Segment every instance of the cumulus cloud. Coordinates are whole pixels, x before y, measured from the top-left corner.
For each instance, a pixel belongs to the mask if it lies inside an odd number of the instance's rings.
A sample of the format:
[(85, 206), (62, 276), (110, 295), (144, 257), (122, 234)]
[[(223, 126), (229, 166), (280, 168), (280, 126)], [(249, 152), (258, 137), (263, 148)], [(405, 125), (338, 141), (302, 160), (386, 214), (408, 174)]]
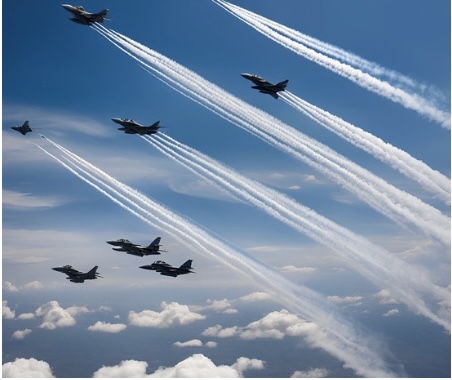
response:
[(241, 339), (273, 338), (276, 339), (282, 339), (285, 335), (294, 336), (305, 336), (309, 334), (317, 332), (317, 325), (314, 323), (307, 322), (298, 317), (297, 315), (289, 313), (288, 311), (284, 309), (278, 312), (271, 312), (259, 320), (251, 323), (246, 326), (240, 334)]
[(334, 303), (339, 304), (349, 304), (360, 305), (363, 298), (362, 296), (348, 296), (344, 297), (334, 296), (328, 296), (327, 299)]
[(284, 309), (278, 312), (271, 312), (259, 320), (251, 323), (244, 327), (235, 326), (224, 328), (220, 325), (215, 325), (204, 330), (201, 335), (220, 338), (227, 338), (236, 336), (246, 340), (252, 340), (261, 338), (278, 339), (282, 339), (286, 336), (307, 336), (316, 333), (318, 329), (316, 324), (307, 322), (298, 317), (297, 315), (290, 313)]
[(94, 371), (93, 378), (135, 378), (146, 377), (146, 370), (148, 366), (147, 362), (142, 361), (130, 360), (125, 360), (120, 362), (120, 364), (113, 366), (104, 366), (95, 372)]
[(12, 338), (14, 340), (23, 340), (26, 336), (32, 332), (32, 330), (30, 329), (26, 329), (22, 330), (18, 330), (13, 333)]
[(114, 324), (98, 321), (93, 325), (88, 327), (89, 332), (90, 331), (100, 332), (111, 333), (118, 333), (125, 330), (128, 326), (124, 324)]
[(35, 312), (37, 317), (43, 317), (43, 323), (39, 327), (44, 329), (48, 329), (52, 330), (58, 327), (65, 327), (72, 326), (76, 324), (74, 317), (80, 313), (85, 313), (90, 311), (85, 307), (72, 306), (66, 309), (60, 307), (57, 301), (51, 301), (46, 304), (39, 307)]
[(256, 302), (260, 301), (267, 300), (271, 299), (271, 297), (268, 293), (262, 292), (253, 292), (253, 293), (240, 297), (240, 300), (244, 302)]
[(11, 310), (7, 305), (7, 301), (2, 301), (2, 318), (5, 319), (13, 319), (15, 316), (15, 311)]
[(23, 289), (40, 289), (44, 287), (44, 286), (41, 282), (37, 281), (34, 281), (27, 283), (24, 285), (23, 284)]
[(376, 296), (379, 300), (379, 303), (382, 304), (397, 304), (399, 303), (396, 299), (392, 297), (391, 293), (387, 290), (386, 289), (382, 289), (381, 291), (375, 294), (375, 298)]
[(51, 369), (48, 363), (44, 361), (37, 360), (33, 358), (27, 359), (22, 358), (18, 358), (13, 362), (9, 362), (2, 365), (2, 377), (7, 378), (50, 378), (54, 377)]
[(222, 338), (227, 338), (231, 337), (236, 336), (240, 333), (240, 328), (236, 326), (228, 328), (223, 328), (220, 324), (213, 326), (206, 329), (201, 333), (201, 335), (206, 336)]
[(216, 348), (218, 346), (217, 342), (211, 341), (209, 341), (205, 343), (205, 346), (209, 348)]
[(327, 377), (328, 373), (327, 369), (321, 368), (315, 368), (307, 371), (297, 371), (292, 374), (291, 378), (322, 378)]
[(203, 344), (201, 340), (197, 339), (193, 339), (185, 342), (180, 342), (178, 341), (173, 344), (177, 347), (183, 348), (184, 347), (202, 347)]
[(146, 374), (146, 370), (148, 366), (147, 362), (131, 360), (122, 361), (119, 365), (108, 367), (104, 366), (93, 374), (93, 377), (107, 377), (111, 378), (122, 377), (145, 377), (168, 378), (177, 378), (181, 377), (188, 378), (209, 378), (222, 377), (235, 378), (242, 377), (244, 371), (253, 370), (258, 370), (264, 368), (264, 362), (260, 360), (241, 357), (232, 366), (214, 364), (211, 359), (201, 354), (195, 354), (177, 364), (173, 367), (160, 367), (152, 374)]
[(396, 315), (397, 315), (401, 312), (397, 309), (392, 309), (390, 310), (386, 313), (383, 314), (383, 316), (388, 317)]
[(207, 318), (203, 315), (190, 311), (189, 307), (185, 305), (181, 305), (176, 302), (167, 303), (163, 301), (161, 304), (162, 312), (156, 312), (151, 310), (147, 310), (137, 313), (133, 311), (130, 311), (128, 317), (129, 323), (135, 326), (142, 327), (165, 328), (190, 324), (190, 323)]
[(3, 284), (3, 289), (9, 292), (17, 292), (19, 289), (10, 282), (9, 281), (5, 281)]

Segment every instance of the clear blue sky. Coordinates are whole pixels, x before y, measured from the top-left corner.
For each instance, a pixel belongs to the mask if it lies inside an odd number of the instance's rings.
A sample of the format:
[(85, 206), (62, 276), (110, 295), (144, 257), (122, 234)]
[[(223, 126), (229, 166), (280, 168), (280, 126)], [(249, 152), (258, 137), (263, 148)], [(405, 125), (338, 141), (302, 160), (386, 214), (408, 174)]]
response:
[[(91, 377), (101, 366), (113, 366), (130, 359), (148, 363), (148, 375), (162, 366), (172, 367), (200, 353), (217, 365), (231, 366), (241, 356), (265, 361), (265, 368), (244, 370), (243, 376), (285, 377), (315, 369), (318, 376), (355, 376), (354, 371), (342, 368), (342, 363), (323, 351), (311, 349), (301, 337), (242, 339), (239, 335), (223, 338), (202, 332), (214, 326), (242, 328), (284, 308), (276, 296), (253, 302), (243, 296), (262, 291), (258, 284), (177, 242), (163, 230), (153, 229), (75, 177), (30, 142), (52, 149), (40, 132), (115, 177), (215, 233), (295, 282), (312, 288), (339, 305), (345, 315), (383, 338), (393, 365), (404, 369), (409, 376), (450, 377), (450, 334), (387, 297), (379, 289), (358, 274), (330, 250), (249, 205), (234, 201), (158, 152), (137, 137), (121, 134), (111, 117), (131, 118), (148, 125), (159, 119), (170, 136), (291, 197), (337, 223), (361, 235), (410, 264), (421, 266), (438, 286), (450, 286), (450, 248), (415, 232), (403, 229), (312, 168), (288, 156), (229, 123), (161, 83), (91, 28), (69, 22), (70, 14), (57, 2), (3, 1), (3, 303), (3, 363), (32, 358), (48, 363), (56, 377)], [(450, 209), (410, 180), (322, 128), (284, 102), (254, 91), (240, 73), (257, 73), (273, 83), (289, 78), (289, 91), (404, 150), (450, 178), (450, 131), (297, 55), (256, 32), (211, 1), (113, 1), (82, 4), (89, 12), (109, 8), (108, 21), (102, 24), (169, 57), (236, 96), (278, 118), (450, 216)], [(450, 1), (330, 1), (258, 0), (233, 2), (239, 6), (406, 75), (444, 95), (443, 104), (450, 104), (451, 65)], [(167, 253), (158, 258), (178, 266), (190, 257), (197, 273), (172, 279), (137, 268), (150, 263), (156, 258), (139, 258), (112, 251), (104, 241), (125, 238), (144, 245), (160, 235)], [(173, 313), (202, 315), (183, 326), (136, 327), (130, 316), (147, 310), (162, 314), (166, 319)], [(49, 268), (67, 264), (85, 272), (97, 264), (104, 279), (74, 285)], [(63, 322), (72, 313), (73, 323), (50, 330), (42, 327), (52, 307)], [(111, 323), (121, 330), (114, 333), (92, 331), (96, 322)], [(9, 128), (27, 120), (35, 131), (23, 136)], [(180, 347), (173, 343), (200, 339), (202, 346)]]

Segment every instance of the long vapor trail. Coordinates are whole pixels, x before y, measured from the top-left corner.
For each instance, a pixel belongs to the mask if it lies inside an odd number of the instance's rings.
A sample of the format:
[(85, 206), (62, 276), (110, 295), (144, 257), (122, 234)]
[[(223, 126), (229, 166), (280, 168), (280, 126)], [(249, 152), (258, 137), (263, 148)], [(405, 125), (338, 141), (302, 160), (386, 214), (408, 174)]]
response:
[(450, 218), (441, 214), (441, 212), (417, 198), (393, 186), (324, 145), (266, 113), (244, 102), (230, 94), (181, 65), (162, 55), (116, 32), (108, 30), (101, 26), (96, 26), (96, 30), (134, 59), (171, 85), (178, 88), (180, 92), (234, 124), (309, 165), (356, 195), (373, 208), (402, 226), (410, 228), (414, 227), (429, 236), (450, 246)]
[(296, 230), (308, 236), (336, 252), (348, 261), (355, 270), (379, 287), (387, 290), (416, 313), (423, 315), (446, 329), (450, 331), (450, 320), (442, 318), (433, 313), (417, 293), (422, 293), (430, 300), (434, 298), (440, 302), (446, 302), (450, 297), (450, 292), (435, 285), (428, 279), (427, 275), (396, 258), (388, 252), (315, 212), (283, 194), (245, 177), (228, 167), (194, 149), (183, 144), (164, 134), (159, 134), (152, 137), (141, 137), (164, 154), (183, 165), (196, 174), (208, 178), (215, 184), (258, 208)]
[(389, 369), (382, 356), (378, 341), (368, 335), (342, 316), (339, 309), (313, 290), (290, 282), (273, 270), (208, 233), (203, 227), (196, 225), (157, 202), (124, 184), (60, 145), (47, 139), (62, 155), (66, 163), (36, 144), (42, 150), (84, 181), (130, 212), (130, 206), (136, 209), (133, 213), (149, 223), (157, 225), (165, 231), (176, 237), (193, 251), (212, 257), (254, 280), (259, 286), (277, 294), (280, 302), (289, 309), (309, 321), (316, 323), (317, 327), (315, 335), (306, 337), (314, 347), (321, 348), (345, 363), (346, 367), (352, 368), (359, 376), (376, 377), (394, 377), (399, 375)]
[[(372, 62), (339, 47), (317, 39), (271, 20), (245, 9), (221, 0), (217, 1), (213, 0), (230, 13), (239, 18), (239, 15), (230, 11), (230, 8), (235, 8), (238, 12), (242, 12), (254, 19), (301, 44), (305, 45), (326, 55), (337, 59), (374, 76), (386, 79), (395, 86), (403, 88), (407, 91), (415, 91), (418, 93), (427, 93), (431, 96), (440, 100), (444, 99), (445, 95), (441, 94), (439, 90), (435, 89), (430, 86), (420, 83), (412, 78), (396, 71), (384, 67), (377, 63)], [(245, 18), (241, 21), (247, 22)]]
[(285, 36), (281, 32), (282, 28), (274, 26), (278, 24), (269, 20), (264, 24), (262, 21), (264, 18), (244, 9), (221, 0), (214, 0), (214, 2), (267, 37), (287, 48), (299, 55), (316, 63), (352, 81), (360, 86), (402, 105), (406, 108), (414, 110), (420, 114), (438, 123), (445, 128), (450, 129), (451, 125), (451, 113), (440, 110), (430, 101), (416, 94), (409, 93), (400, 88), (394, 87), (389, 83), (373, 77), (369, 74), (316, 51), (293, 39)]
[(318, 123), (357, 147), (362, 149), (416, 182), (439, 199), (450, 205), (451, 197), (451, 180), (441, 173), (431, 168), (423, 162), (413, 157), (406, 152), (388, 143), (366, 131), (334, 115), (313, 105), (290, 92), (287, 91), (280, 94), (280, 98)]

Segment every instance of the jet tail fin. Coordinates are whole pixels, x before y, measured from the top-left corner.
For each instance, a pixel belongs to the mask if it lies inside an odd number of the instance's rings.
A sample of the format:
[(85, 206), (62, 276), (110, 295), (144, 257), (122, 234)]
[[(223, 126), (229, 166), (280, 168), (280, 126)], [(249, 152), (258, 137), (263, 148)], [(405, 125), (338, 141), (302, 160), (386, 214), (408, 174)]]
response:
[(155, 240), (150, 243), (149, 248), (156, 247), (156, 246), (159, 247), (160, 245), (160, 243), (161, 237), (157, 237)]
[(194, 260), (188, 260), (180, 266), (180, 269), (184, 269), (188, 270), (193, 269), (191, 266), (191, 265), (193, 261)]
[(283, 81), (282, 81), (276, 84), (276, 86), (281, 87), (285, 89), (289, 80), (285, 80)]

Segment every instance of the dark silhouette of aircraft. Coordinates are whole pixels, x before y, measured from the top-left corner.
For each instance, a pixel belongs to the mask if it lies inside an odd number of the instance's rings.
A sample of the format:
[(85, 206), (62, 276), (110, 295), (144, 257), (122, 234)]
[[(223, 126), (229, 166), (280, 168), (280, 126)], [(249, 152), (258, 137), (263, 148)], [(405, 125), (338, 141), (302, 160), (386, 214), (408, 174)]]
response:
[(251, 88), (259, 90), (259, 92), (271, 95), (273, 98), (278, 99), (278, 95), (277, 93), (281, 91), (285, 91), (286, 85), (287, 87), (288, 80), (283, 81), (276, 84), (273, 84), (265, 80), (257, 75), (252, 74), (242, 73), (241, 76), (251, 81), (256, 85)]
[(137, 134), (142, 135), (146, 134), (147, 135), (154, 134), (158, 132), (159, 128), (166, 128), (159, 125), (160, 121), (157, 121), (153, 124), (149, 126), (144, 126), (135, 121), (131, 119), (111, 118), (116, 123), (122, 125), (122, 127), (117, 129), (123, 131), (127, 134)]
[(161, 238), (157, 237), (154, 241), (151, 242), (149, 246), (146, 247), (135, 244), (126, 239), (121, 239), (114, 241), (107, 241), (107, 243), (116, 246), (120, 248), (111, 248), (116, 251), (125, 252), (132, 255), (138, 256), (157, 255), (162, 253), (160, 252), (166, 252), (160, 250), (160, 242)]
[(96, 279), (99, 277), (101, 277), (99, 273), (97, 273), (98, 266), (93, 267), (89, 272), (84, 273), (79, 271), (75, 269), (70, 265), (64, 265), (66, 266), (51, 268), (56, 271), (61, 272), (67, 275), (70, 282), (78, 283), (82, 283), (86, 280), (91, 280)]
[(29, 122), (28, 120), (24, 122), (22, 126), (17, 126), (11, 127), (12, 129), (17, 131), (21, 133), (22, 135), (26, 135), (26, 133), (31, 132), (32, 132), (32, 130), (29, 126)]
[(188, 260), (178, 268), (170, 265), (163, 261), (156, 261), (150, 265), (140, 266), (140, 268), (149, 270), (153, 270), (160, 273), (161, 275), (166, 276), (176, 277), (183, 274), (194, 273), (191, 266), (193, 260)]
[(62, 7), (71, 13), (74, 17), (69, 20), (79, 24), (86, 25), (90, 25), (96, 22), (102, 23), (106, 19), (105, 17), (108, 12), (108, 8), (103, 10), (98, 13), (92, 13), (88, 12), (81, 6), (74, 6), (67, 4), (62, 4)]

